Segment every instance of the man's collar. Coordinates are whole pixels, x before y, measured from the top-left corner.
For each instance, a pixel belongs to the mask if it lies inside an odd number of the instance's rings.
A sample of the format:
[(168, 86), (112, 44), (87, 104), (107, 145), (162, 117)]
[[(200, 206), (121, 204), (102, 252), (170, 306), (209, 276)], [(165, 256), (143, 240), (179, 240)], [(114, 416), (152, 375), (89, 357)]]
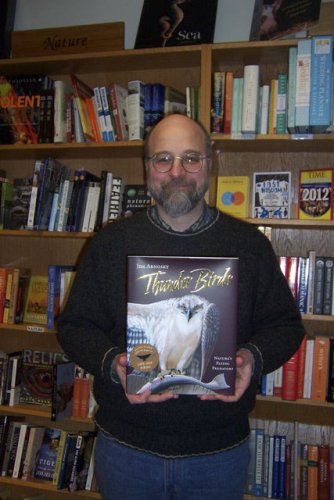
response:
[[(216, 210), (209, 207), (205, 204), (201, 215), (198, 220), (193, 223), (193, 224), (184, 231), (182, 231), (182, 234), (186, 234), (195, 233), (204, 228), (212, 223), (216, 216)], [(154, 204), (154, 206), (148, 208), (149, 214), (155, 224), (159, 226), (166, 231), (170, 232), (179, 233), (172, 229), (170, 225), (165, 222), (160, 216), (158, 212), (157, 208)]]

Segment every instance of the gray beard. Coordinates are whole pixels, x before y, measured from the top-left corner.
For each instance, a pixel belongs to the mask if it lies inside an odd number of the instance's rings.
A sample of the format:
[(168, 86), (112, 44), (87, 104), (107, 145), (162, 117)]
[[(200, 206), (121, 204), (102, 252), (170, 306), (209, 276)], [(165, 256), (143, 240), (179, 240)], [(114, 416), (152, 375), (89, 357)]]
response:
[[(148, 188), (151, 195), (154, 199), (164, 210), (170, 217), (175, 218), (188, 214), (198, 203), (203, 197), (208, 187), (208, 181), (196, 192), (194, 183), (189, 182), (189, 189), (186, 191), (174, 191), (170, 192), (168, 188), (171, 185), (177, 185), (179, 181), (175, 181), (171, 181), (167, 184), (159, 186), (159, 189), (154, 187), (148, 182)], [(183, 180), (181, 184), (185, 184)]]

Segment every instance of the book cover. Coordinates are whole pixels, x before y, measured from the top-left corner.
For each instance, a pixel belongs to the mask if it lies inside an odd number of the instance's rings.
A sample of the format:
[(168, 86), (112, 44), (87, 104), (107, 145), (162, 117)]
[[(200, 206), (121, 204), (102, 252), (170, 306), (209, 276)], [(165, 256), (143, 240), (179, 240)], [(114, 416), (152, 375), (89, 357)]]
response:
[(192, 394), (210, 393), (220, 391), (226, 394), (234, 394), (236, 338), (236, 322), (238, 271), (238, 258), (180, 257), (158, 257), (128, 256), (127, 320), (127, 393), (140, 393), (147, 389), (157, 393), (162, 392), (166, 389), (179, 393)]
[(297, 60), (296, 81), (295, 112), (295, 122), (296, 132), (300, 134), (305, 134), (310, 133), (310, 97), (311, 75), (311, 39), (305, 39), (303, 40), (298, 40)]
[(117, 83), (112, 83), (109, 85), (110, 99), (112, 112), (114, 119), (116, 136), (116, 140), (121, 141), (128, 140), (129, 136), (129, 130), (127, 116), (127, 103), (128, 91), (127, 87), (121, 85)]
[(44, 275), (31, 275), (28, 290), (23, 319), (24, 323), (36, 323), (46, 325), (47, 319), (47, 312), (48, 290), (48, 276)]
[(37, 479), (50, 481), (52, 482), (56, 461), (58, 450), (59, 443), (60, 439), (61, 430), (53, 428), (46, 428), (44, 434), (43, 441), (37, 454), (35, 467), (34, 474), (34, 478)]
[(282, 392), (281, 396), (283, 400), (289, 400), (293, 401), (297, 399), (298, 385), (298, 378), (300, 358), (300, 353), (299, 348), (290, 359), (283, 364), (282, 385)]
[(131, 216), (136, 212), (144, 208), (149, 207), (152, 203), (152, 199), (150, 194), (145, 184), (129, 184), (124, 186), (123, 198), (122, 203), (122, 215), (127, 216)]
[(312, 377), (311, 394), (311, 399), (314, 400), (322, 401), (322, 402), (326, 401), (327, 391), (327, 383), (329, 360), (329, 337), (321, 336), (316, 336), (314, 344), (313, 363)]
[(332, 124), (333, 112), (333, 44), (334, 36), (313, 36), (312, 41), (311, 71), (310, 106), (310, 124), (312, 133), (325, 133)]
[(51, 401), (51, 421), (59, 421), (64, 418), (72, 415), (73, 399), (74, 374), (75, 372), (75, 362), (65, 361), (53, 364), (52, 396)]
[(249, 203), (249, 176), (218, 176), (217, 181), (217, 190), (216, 207), (220, 210), (236, 217), (244, 218), (248, 217)]
[(130, 80), (127, 85), (128, 92), (127, 101), (127, 116), (129, 135), (129, 140), (142, 140), (144, 137), (144, 115), (145, 93), (145, 83), (139, 80)]
[(333, 403), (334, 403), (334, 337), (330, 337), (329, 340), (329, 346), (328, 365), (327, 386), (326, 402), (327, 401)]
[(250, 36), (250, 40), (268, 40), (288, 37), (299, 32), (304, 31), (319, 21), (321, 0), (255, 0)]
[(75, 101), (77, 106), (84, 137), (86, 141), (101, 142), (101, 136), (98, 124), (93, 102), (93, 97), (94, 93), (92, 88), (72, 73), (71, 76), (71, 81), (73, 92), (73, 98)]
[(259, 65), (244, 65), (243, 84), (242, 111), (241, 133), (246, 134), (250, 134), (254, 135), (256, 132), (256, 127), (258, 107), (259, 89), (259, 77), (260, 69)]
[(36, 460), (36, 456), (39, 449), (42, 443), (45, 429), (42, 427), (37, 426), (35, 427), (31, 427), (30, 430), (28, 442), (26, 452), (23, 463), (23, 467), (21, 479), (23, 480), (27, 480), (32, 478), (35, 464)]
[(122, 204), (124, 189), (124, 182), (122, 177), (118, 176), (113, 176), (112, 181), (112, 185), (110, 197), (109, 202), (109, 209), (108, 222), (111, 222), (117, 219), (121, 215), (122, 211)]
[(298, 201), (299, 207), (298, 209), (299, 219), (308, 220), (331, 220), (333, 213), (333, 169), (330, 168), (326, 169), (319, 169), (301, 170), (299, 174), (299, 192)]
[(217, 0), (144, 0), (143, 6), (134, 48), (138, 49), (141, 48), (174, 46), (200, 44), (213, 42), (215, 26), (217, 5)]
[(255, 172), (253, 176), (253, 218), (282, 218), (286, 219), (290, 218), (291, 192), (291, 172)]
[(325, 270), (324, 277), (323, 300), (323, 306), (322, 313), (326, 315), (330, 315), (334, 314), (334, 311), (332, 306), (333, 298), (334, 276), (334, 257), (325, 257)]
[(13, 180), (13, 187), (12, 200), (10, 209), (9, 218), (8, 229), (25, 229), (27, 224), (31, 193), (32, 189), (32, 184), (30, 178), (17, 178)]
[(186, 114), (186, 94), (170, 86), (166, 85), (165, 87), (164, 102), (164, 115), (178, 113)]
[(58, 317), (60, 312), (60, 301), (61, 279), (61, 273), (67, 271), (73, 271), (75, 267), (71, 266), (66, 266), (54, 264), (50, 264), (48, 267), (48, 289), (47, 312), (47, 328), (51, 330), (55, 328), (55, 321)]
[(21, 381), (20, 404), (30, 404), (51, 407), (53, 382), (53, 365), (61, 362), (68, 361), (67, 356), (63, 353), (59, 352), (35, 350), (36, 349), (24, 349), (22, 352), (22, 366)]

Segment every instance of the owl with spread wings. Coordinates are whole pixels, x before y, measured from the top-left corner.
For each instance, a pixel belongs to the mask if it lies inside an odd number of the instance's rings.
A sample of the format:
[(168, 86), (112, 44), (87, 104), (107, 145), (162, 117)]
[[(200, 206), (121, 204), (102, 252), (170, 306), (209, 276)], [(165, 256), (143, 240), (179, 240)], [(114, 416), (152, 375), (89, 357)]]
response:
[(158, 351), (160, 375), (175, 373), (193, 376), (200, 380), (209, 360), (219, 332), (219, 312), (217, 307), (201, 296), (188, 294), (180, 297), (163, 300), (157, 302), (146, 304), (128, 303), (127, 337), (128, 345), (128, 356), (134, 346), (140, 343), (147, 343), (153, 345)]

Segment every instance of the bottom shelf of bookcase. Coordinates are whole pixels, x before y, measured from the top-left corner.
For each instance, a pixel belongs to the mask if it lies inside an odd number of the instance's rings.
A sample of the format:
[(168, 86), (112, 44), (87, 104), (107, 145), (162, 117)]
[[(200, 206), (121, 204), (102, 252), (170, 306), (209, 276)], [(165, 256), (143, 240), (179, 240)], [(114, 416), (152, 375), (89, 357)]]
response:
[(5, 486), (10, 492), (11, 496), (17, 500), (26, 497), (43, 493), (46, 500), (58, 500), (63, 497), (66, 497), (72, 500), (79, 500), (85, 498), (87, 499), (98, 500), (102, 499), (100, 493), (81, 490), (73, 492), (69, 492), (65, 489), (61, 490), (57, 490), (55, 486), (46, 482), (36, 481), (26, 481), (4, 477), (0, 477), (0, 492)]

